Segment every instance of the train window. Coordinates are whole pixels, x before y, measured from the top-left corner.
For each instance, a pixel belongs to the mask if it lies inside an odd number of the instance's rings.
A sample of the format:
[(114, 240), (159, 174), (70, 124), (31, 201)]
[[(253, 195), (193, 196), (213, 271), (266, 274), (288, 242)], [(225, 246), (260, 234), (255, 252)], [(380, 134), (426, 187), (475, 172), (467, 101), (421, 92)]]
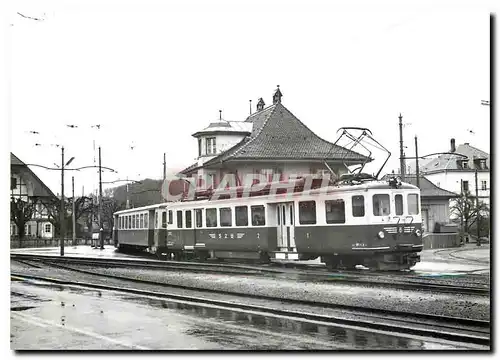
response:
[(252, 224), (254, 226), (264, 226), (265, 224), (265, 209), (263, 205), (257, 205), (255, 206), (251, 206), (251, 210)]
[(177, 224), (177, 228), (182, 228), (182, 210), (181, 212), (180, 210), (176, 212)]
[(130, 214), (128, 217), (128, 228), (131, 229), (132, 229), (132, 217)]
[(416, 215), (419, 213), (418, 194), (409, 194), (408, 197), (408, 214), (411, 215)]
[(232, 226), (232, 213), (231, 208), (220, 208), (220, 226), (223, 227), (228, 227)]
[(166, 211), (162, 211), (162, 228), (166, 228), (167, 226), (167, 215)]
[(305, 201), (303, 202), (299, 202), (299, 220), (300, 224), (316, 224), (316, 210), (315, 201)]
[(140, 221), (139, 228), (143, 229), (144, 227), (144, 214), (140, 214)]
[(294, 218), (293, 213), (293, 206), (290, 206), (290, 224), (293, 225)]
[(185, 227), (187, 228), (191, 228), (192, 226), (192, 212), (191, 210), (187, 210), (185, 213)]
[(388, 194), (375, 194), (372, 199), (373, 201), (373, 215), (378, 216), (382, 216), (389, 215), (390, 213), (390, 195)]
[(149, 227), (149, 214), (147, 213), (145, 214), (144, 215), (144, 228), (148, 229)]
[(202, 214), (202, 209), (197, 209), (195, 210), (196, 222), (196, 227), (199, 228), (203, 227)]
[(140, 228), (140, 221), (139, 214), (136, 214), (136, 227), (137, 229)]
[(173, 214), (172, 210), (169, 210), (168, 213), (168, 224), (173, 224)]
[(246, 206), (236, 206), (235, 209), (236, 222), (236, 226), (248, 226), (248, 207)]
[(362, 217), (365, 215), (364, 196), (360, 195), (356, 196), (352, 196), (352, 215), (355, 217)]
[(326, 220), (327, 224), (345, 223), (345, 205), (344, 200), (340, 199), (336, 200), (329, 200), (325, 201)]
[(396, 215), (403, 215), (403, 197), (401, 194), (397, 194), (396, 196), (395, 194), (395, 211)]
[(136, 228), (135, 223), (136, 225), (135, 220), (136, 215), (134, 215), (136, 214), (132, 215), (132, 224), (131, 228), (134, 229)]
[(209, 209), (206, 209), (206, 226), (209, 227), (217, 227), (217, 209), (213, 208)]
[(158, 212), (155, 212), (155, 229), (158, 228)]

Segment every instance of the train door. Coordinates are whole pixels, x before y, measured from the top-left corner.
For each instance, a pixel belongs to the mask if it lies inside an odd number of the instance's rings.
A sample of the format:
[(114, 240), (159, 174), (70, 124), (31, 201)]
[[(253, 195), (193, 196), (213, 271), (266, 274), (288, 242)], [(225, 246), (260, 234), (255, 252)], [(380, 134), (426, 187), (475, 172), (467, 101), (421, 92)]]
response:
[(277, 204), (277, 225), (278, 247), (286, 251), (294, 250), (295, 246), (294, 230), (294, 225), (295, 221), (294, 216), (294, 205), (292, 201), (288, 203), (283, 203)]

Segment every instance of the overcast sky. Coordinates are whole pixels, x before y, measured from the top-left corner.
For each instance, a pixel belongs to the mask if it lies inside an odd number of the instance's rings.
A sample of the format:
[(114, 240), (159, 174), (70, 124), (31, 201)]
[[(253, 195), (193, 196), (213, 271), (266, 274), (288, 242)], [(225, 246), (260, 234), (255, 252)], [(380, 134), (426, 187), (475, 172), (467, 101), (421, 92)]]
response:
[[(220, 108), (226, 120), (244, 120), (248, 116), (250, 98), (254, 108), (259, 96), (272, 105), (272, 95), (278, 83), (283, 93), (282, 103), (313, 131), (326, 140), (335, 141), (340, 126), (370, 127), (375, 138), (393, 153), (383, 174), (399, 167), (399, 144), (398, 115), (402, 112), (407, 156), (414, 156), (414, 135), (419, 136), (419, 155), (449, 150), (450, 138), (455, 138), (457, 144), (468, 143), (490, 153), (490, 130), (489, 107), (481, 105), (481, 100), (490, 100), (489, 8), (486, 2), (404, 2), (385, 6), (379, 2), (369, 6), (361, 2), (279, 1), (225, 2), (136, 2), (87, 1), (71, 6), (53, 2), (17, 3), (11, 8), (10, 45), (10, 100), (11, 151), (23, 161), (48, 166), (61, 163), (60, 149), (49, 144), (65, 144), (66, 159), (75, 156), (73, 167), (93, 165), (97, 154), (92, 147), (102, 146), (102, 165), (118, 170), (118, 175), (103, 172), (103, 181), (130, 178), (162, 178), (163, 153), (167, 153), (167, 168), (177, 171), (193, 163), (197, 154), (197, 142), (191, 135), (218, 118)], [(83, 184), (87, 193), (97, 187), (98, 174), (91, 169), (74, 173), (77, 193), (81, 194)], [(60, 191), (60, 173), (34, 168), (34, 172), (56, 193)], [(370, 170), (374, 171), (384, 160), (381, 153)], [(70, 195), (71, 173), (67, 173), (66, 195)], [(16, 12), (44, 20), (38, 21), (21, 17)], [(90, 127), (97, 124), (101, 126), (100, 131)]]

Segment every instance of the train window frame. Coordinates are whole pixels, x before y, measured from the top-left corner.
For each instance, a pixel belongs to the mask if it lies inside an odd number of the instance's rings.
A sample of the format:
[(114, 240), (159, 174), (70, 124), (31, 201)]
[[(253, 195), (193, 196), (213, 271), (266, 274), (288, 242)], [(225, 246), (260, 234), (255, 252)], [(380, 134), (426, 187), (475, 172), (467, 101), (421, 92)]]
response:
[[(265, 226), (266, 224), (266, 217), (265, 219), (266, 214), (266, 210), (264, 205), (253, 205), (249, 208), (251, 208), (251, 217), (252, 221), (251, 222), (252, 226)], [(256, 213), (256, 211), (260, 211), (261, 209), (263, 213), (263, 217), (261, 213)], [(257, 220), (257, 221), (254, 220), (258, 219)], [(257, 218), (255, 217), (258, 216)]]
[[(248, 220), (249, 213), (247, 204), (242, 206), (235, 206), (235, 225), (238, 226), (248, 226), (249, 221)], [(240, 213), (241, 213), (241, 209), (244, 209), (245, 211), (245, 217), (239, 217)], [(238, 220), (242, 220), (244, 219), (245, 220), (244, 223), (242, 223)]]
[[(419, 215), (420, 211), (419, 200), (419, 195), (414, 193), (411, 193), (407, 195), (407, 202), (408, 214), (411, 215)], [(416, 212), (413, 212), (409, 206), (416, 205)], [(410, 201), (410, 197), (414, 198), (416, 199), (415, 203), (413, 203)]]
[[(209, 208), (205, 209), (205, 219), (206, 227), (209, 228), (215, 228), (217, 227), (218, 219), (218, 215), (217, 208)], [(214, 217), (211, 215), (209, 217), (209, 211), (210, 213), (211, 214), (215, 214), (215, 222), (212, 223), (211, 219)], [(209, 223), (209, 219), (210, 217), (210, 221)]]
[[(345, 202), (344, 199), (332, 199), (328, 200), (325, 200), (325, 219), (327, 224), (344, 224), (346, 220)], [(330, 220), (328, 214), (332, 214), (336, 215), (340, 214), (343, 216), (336, 218), (335, 217), (335, 216), (331, 219)], [(342, 208), (336, 206), (334, 205), (339, 205), (337, 204), (342, 204)], [(336, 212), (332, 210), (337, 209), (340, 210)], [(328, 206), (330, 206), (330, 211), (328, 211)]]
[[(313, 225), (317, 223), (317, 219), (316, 202), (315, 200), (308, 200), (306, 201), (301, 201), (298, 203), (299, 207), (299, 224), (304, 225)], [(313, 208), (314, 219), (304, 219), (304, 214), (308, 213), (304, 213), (305, 205), (307, 204), (311, 204), (313, 205), (312, 210)]]
[[(395, 215), (398, 216), (403, 215), (404, 213), (404, 202), (403, 198), (404, 198), (402, 194), (395, 194), (394, 198), (395, 208)], [(398, 206), (398, 198), (401, 199), (399, 207)], [(398, 213), (398, 210), (400, 206), (400, 213)]]
[(192, 210), (186, 210), (184, 215), (185, 217), (185, 228), (192, 228), (193, 223), (192, 220)]
[[(391, 213), (390, 199), (390, 195), (382, 193), (372, 194), (372, 207), (373, 215), (376, 216), (389, 216)], [(384, 206), (387, 205), (387, 207)], [(386, 212), (387, 209), (387, 214)]]
[(161, 228), (166, 228), (167, 226), (167, 212), (165, 211), (160, 212), (162, 213), (162, 217)]
[(176, 213), (176, 226), (178, 229), (182, 229), (183, 227), (183, 214), (182, 210), (177, 210)]
[(203, 226), (203, 209), (195, 209), (195, 227), (198, 228), (202, 228)]
[(171, 225), (173, 224), (173, 212), (172, 210), (168, 210), (168, 224)]
[[(220, 227), (231, 227), (232, 225), (232, 211), (231, 207), (222, 207), (224, 208), (219, 208), (219, 217)], [(223, 220), (223, 213), (224, 212), (226, 213), (224, 216), (227, 217), (227, 213), (228, 211), (229, 213), (229, 222), (225, 221), (228, 219), (224, 219), (224, 223)]]
[[(365, 202), (364, 195), (352, 195), (351, 198), (352, 216), (355, 217), (364, 217), (366, 213), (366, 206)], [(354, 209), (358, 210), (361, 208), (360, 204), (355, 206), (355, 200), (360, 200), (362, 199), (362, 214), (354, 211), (356, 210)]]

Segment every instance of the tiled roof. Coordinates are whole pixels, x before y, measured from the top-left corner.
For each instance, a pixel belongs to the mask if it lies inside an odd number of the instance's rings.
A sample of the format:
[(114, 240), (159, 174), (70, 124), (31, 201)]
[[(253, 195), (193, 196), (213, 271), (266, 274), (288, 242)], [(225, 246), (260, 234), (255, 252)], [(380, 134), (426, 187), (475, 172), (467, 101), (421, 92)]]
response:
[[(425, 198), (426, 197), (432, 197), (451, 198), (459, 196), (454, 193), (441, 188), (437, 186), (429, 180), (424, 176), (420, 176), (419, 183), (421, 193), (421, 197)], [(405, 175), (405, 179), (404, 182), (409, 183), (417, 187), (417, 179), (415, 175)], [(388, 174), (383, 177), (384, 181), (391, 177), (396, 176), (400, 176), (397, 174)]]
[(333, 144), (321, 138), (315, 134), (280, 103), (278, 103), (248, 117), (245, 121), (253, 123), (252, 134), (239, 143), (218, 156), (205, 163), (204, 166), (231, 160), (264, 159), (275, 160), (340, 160), (344, 158), (346, 162), (359, 163), (369, 159), (365, 156)]
[(11, 157), (11, 165), (17, 165), (24, 166), (25, 164), (18, 158), (12, 153), (10, 153)]
[(14, 171), (22, 176), (27, 180), (30, 181), (33, 187), (33, 197), (50, 197), (54, 198), (56, 197), (52, 191), (46, 186), (30, 168), (12, 153), (11, 154), (11, 166), (16, 170)]

